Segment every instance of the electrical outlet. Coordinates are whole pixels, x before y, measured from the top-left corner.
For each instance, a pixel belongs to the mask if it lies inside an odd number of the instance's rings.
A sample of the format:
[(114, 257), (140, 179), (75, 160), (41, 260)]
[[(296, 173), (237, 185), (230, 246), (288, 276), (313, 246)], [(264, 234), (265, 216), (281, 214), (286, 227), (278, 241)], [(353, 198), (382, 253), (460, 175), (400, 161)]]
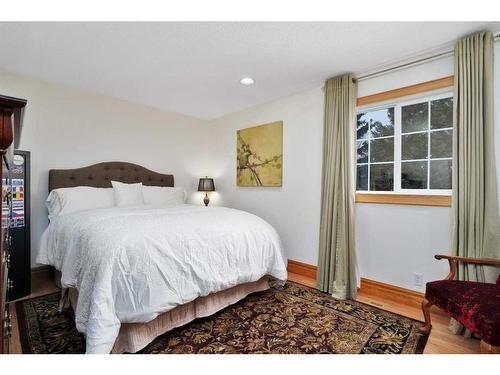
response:
[(423, 274), (421, 273), (414, 273), (414, 285), (417, 286), (423, 286)]

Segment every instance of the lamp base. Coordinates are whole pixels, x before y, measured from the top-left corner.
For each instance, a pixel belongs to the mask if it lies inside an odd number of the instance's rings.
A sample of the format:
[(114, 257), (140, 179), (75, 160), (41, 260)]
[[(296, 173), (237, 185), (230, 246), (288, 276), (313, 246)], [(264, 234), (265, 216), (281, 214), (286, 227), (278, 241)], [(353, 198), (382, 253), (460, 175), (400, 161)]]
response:
[(206, 193), (204, 198), (203, 201), (206, 207), (207, 206), (208, 206), (210, 200), (208, 196), (208, 193)]

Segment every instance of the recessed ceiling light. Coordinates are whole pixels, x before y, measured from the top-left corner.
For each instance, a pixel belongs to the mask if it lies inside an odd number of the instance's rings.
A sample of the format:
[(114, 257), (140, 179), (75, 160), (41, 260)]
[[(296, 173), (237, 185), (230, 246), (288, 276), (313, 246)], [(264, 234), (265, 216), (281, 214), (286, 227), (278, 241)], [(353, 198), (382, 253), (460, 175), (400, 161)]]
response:
[(240, 80), (240, 82), (243, 86), (244, 85), (248, 86), (254, 84), (254, 79), (253, 79), (249, 77), (245, 77)]

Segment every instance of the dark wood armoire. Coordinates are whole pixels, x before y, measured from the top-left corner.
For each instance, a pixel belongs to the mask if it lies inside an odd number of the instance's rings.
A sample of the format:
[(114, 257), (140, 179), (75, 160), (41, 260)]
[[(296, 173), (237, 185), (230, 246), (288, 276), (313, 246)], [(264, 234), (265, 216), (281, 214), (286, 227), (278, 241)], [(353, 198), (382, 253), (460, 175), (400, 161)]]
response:
[(6, 294), (13, 286), (12, 282), (8, 277), (8, 273), (11, 256), (10, 251), (11, 238), (10, 227), (12, 216), (12, 189), (10, 172), (13, 165), (14, 151), (14, 147), (19, 144), (19, 138), (21, 134), (23, 114), (26, 104), (26, 100), (5, 96), (0, 96), (0, 153), (1, 161), (0, 178), (2, 182), (1, 225), (0, 248), (0, 336), (0, 353), (8, 353), (8, 348), (9, 340), (11, 333), (11, 323), (9, 311), (6, 301)]

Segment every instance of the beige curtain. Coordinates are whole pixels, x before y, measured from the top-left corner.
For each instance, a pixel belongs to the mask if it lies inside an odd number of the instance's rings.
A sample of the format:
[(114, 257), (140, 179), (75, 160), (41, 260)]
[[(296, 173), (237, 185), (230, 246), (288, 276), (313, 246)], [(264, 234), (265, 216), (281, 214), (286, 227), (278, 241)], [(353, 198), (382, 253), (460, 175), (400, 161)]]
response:
[[(453, 169), (453, 199), (454, 223), (452, 244), (454, 255), (482, 258), (500, 258), (500, 232), (496, 172), (494, 151), (493, 86), (493, 35), (489, 32), (482, 32), (458, 41), (455, 48), (454, 124)], [(495, 269), (478, 266), (460, 264), (458, 271), (458, 279), (485, 282), (494, 282)], [(461, 327), (453, 320), (450, 328), (457, 333), (461, 331)]]
[(317, 285), (320, 290), (330, 293), (337, 298), (343, 299), (356, 297), (354, 214), (355, 182), (355, 121), (356, 87), (351, 74), (331, 78), (326, 82), (325, 91), (325, 101), (323, 157), (322, 196), (320, 232), (320, 242)]

